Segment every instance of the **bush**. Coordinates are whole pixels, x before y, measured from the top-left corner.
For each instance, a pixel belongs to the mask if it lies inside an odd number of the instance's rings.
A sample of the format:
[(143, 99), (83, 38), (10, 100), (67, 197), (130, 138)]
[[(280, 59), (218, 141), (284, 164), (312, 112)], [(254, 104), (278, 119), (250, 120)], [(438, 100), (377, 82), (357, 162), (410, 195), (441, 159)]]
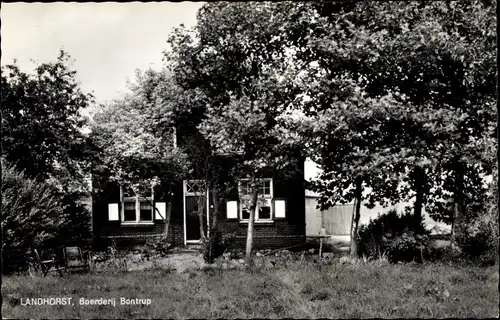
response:
[(17, 171), (15, 167), (2, 161), (2, 219), (1, 224), (3, 232), (2, 255), (3, 255), (2, 272), (6, 273), (25, 270), (28, 266), (29, 252), (36, 248), (57, 248), (71, 241), (75, 241), (89, 236), (88, 223), (89, 216), (84, 207), (76, 202), (76, 194), (64, 195), (55, 187), (49, 183), (28, 177), (22, 172)]
[(155, 250), (155, 252), (163, 256), (167, 255), (171, 247), (171, 244), (167, 242), (167, 239), (165, 235), (161, 235), (148, 239), (146, 242), (146, 247), (151, 248), (149, 249)]
[(498, 173), (496, 169), (488, 190), (481, 196), (477, 197), (473, 203), (469, 204), (466, 208), (464, 217), (459, 221), (457, 227), (456, 242), (461, 250), (462, 258), (483, 264), (493, 264), (498, 262), (499, 229), (498, 220)]
[(423, 262), (425, 258), (430, 258), (430, 243), (429, 238), (425, 235), (415, 235), (411, 233), (405, 233), (402, 235), (391, 240), (387, 241), (387, 254), (390, 262), (409, 262), (414, 261), (419, 262)]
[(461, 229), (456, 238), (457, 243), (460, 248), (464, 258), (478, 262), (488, 264), (495, 264), (498, 260), (498, 221), (493, 219), (491, 215), (482, 215), (476, 220), (469, 224), (460, 228)]
[(429, 250), (429, 242), (428, 233), (423, 222), (423, 218), (417, 221), (414, 216), (409, 213), (398, 215), (395, 209), (388, 212), (388, 213), (380, 215), (366, 225), (362, 225), (359, 230), (358, 237), (358, 255), (374, 259), (380, 259), (385, 253), (391, 262), (408, 261), (421, 261), (423, 256), (428, 256)]
[(221, 232), (216, 229), (217, 228), (212, 228), (210, 231), (209, 237), (202, 239), (203, 253), (203, 257), (205, 262), (209, 264), (213, 263), (215, 259), (223, 255), (227, 248), (231, 247), (233, 237), (230, 235), (226, 235), (222, 236)]

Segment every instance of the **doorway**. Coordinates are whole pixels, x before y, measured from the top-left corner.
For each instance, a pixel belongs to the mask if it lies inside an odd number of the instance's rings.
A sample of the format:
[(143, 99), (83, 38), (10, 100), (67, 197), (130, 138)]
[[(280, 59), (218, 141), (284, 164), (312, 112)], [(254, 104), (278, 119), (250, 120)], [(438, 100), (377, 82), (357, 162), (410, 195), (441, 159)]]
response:
[[(184, 192), (183, 193), (184, 200), (184, 239), (185, 244), (201, 243), (202, 229), (205, 236), (207, 235), (209, 214), (208, 192), (205, 186), (205, 181), (201, 180), (185, 180), (183, 186)], [(202, 218), (200, 221), (199, 210), (202, 210), (203, 214)]]

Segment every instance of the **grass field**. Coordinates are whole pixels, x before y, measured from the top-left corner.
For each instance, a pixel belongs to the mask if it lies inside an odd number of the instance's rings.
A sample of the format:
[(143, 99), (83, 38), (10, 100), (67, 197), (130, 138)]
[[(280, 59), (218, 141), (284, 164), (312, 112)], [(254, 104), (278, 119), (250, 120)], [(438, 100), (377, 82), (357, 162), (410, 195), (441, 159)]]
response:
[[(186, 272), (181, 274), (158, 270), (135, 272), (70, 275), (64, 277), (52, 276), (41, 278), (14, 276), (4, 277), (2, 285), (2, 314), (4, 318), (232, 318), (389, 318), (498, 317), (498, 266), (486, 268), (437, 264), (414, 264), (398, 265), (376, 262), (348, 264), (319, 265), (296, 263), (274, 269), (257, 271), (212, 269)], [(24, 306), (26, 298), (43, 298), (48, 297), (72, 297), (73, 306)], [(82, 298), (116, 298), (117, 306), (80, 305), (78, 300)], [(120, 297), (151, 299), (151, 305), (120, 305)]]

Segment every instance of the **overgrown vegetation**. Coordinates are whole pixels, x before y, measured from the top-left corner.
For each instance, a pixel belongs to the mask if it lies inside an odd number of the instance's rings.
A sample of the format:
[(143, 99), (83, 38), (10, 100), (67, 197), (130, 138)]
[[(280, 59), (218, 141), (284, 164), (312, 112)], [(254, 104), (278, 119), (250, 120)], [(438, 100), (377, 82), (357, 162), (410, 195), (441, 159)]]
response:
[(418, 222), (410, 212), (398, 214), (394, 209), (387, 213), (380, 215), (365, 225), (361, 226), (358, 235), (358, 256), (373, 259), (386, 257), (392, 262), (408, 262), (412, 261), (423, 262), (427, 260), (437, 261), (442, 260), (468, 260), (475, 263), (491, 265), (498, 261), (498, 240), (495, 228), (497, 222), (491, 219), (494, 215), (483, 214), (467, 223), (462, 223), (458, 229), (457, 242), (458, 246), (436, 246), (435, 239), (430, 237), (421, 218)]
[(1, 86), (2, 124), (1, 128), (2, 158), (2, 222), (3, 242), (2, 247), (3, 273), (25, 268), (27, 264), (29, 252), (36, 248), (46, 247), (55, 249), (65, 244), (79, 242), (89, 237), (89, 215), (83, 203), (84, 198), (90, 194), (85, 179), (92, 152), (91, 144), (85, 131), (86, 119), (80, 112), (93, 104), (93, 96), (82, 91), (76, 78), (76, 71), (72, 68), (69, 54), (61, 50), (56, 61), (41, 63), (30, 73), (22, 72), (16, 62), (1, 67)]
[(220, 231), (215, 228), (212, 228), (209, 233), (209, 236), (202, 239), (202, 249), (204, 261), (209, 264), (211, 264), (227, 250), (232, 247), (234, 238), (230, 235), (223, 235)]
[[(238, 270), (223, 271), (217, 270), (192, 270), (182, 274), (158, 270), (143, 272), (115, 272), (86, 275), (72, 275), (63, 277), (31, 278), (14, 276), (2, 278), (2, 315), (7, 318), (96, 318), (151, 318), (311, 318), (489, 318), (498, 316), (498, 269), (438, 264), (411, 264), (393, 265), (385, 263), (361, 261), (355, 264), (313, 265), (292, 263), (283, 268), (275, 268), (261, 272)], [(56, 291), (58, 296), (73, 297), (74, 306), (21, 306), (21, 299), (53, 296)], [(93, 298), (117, 298), (117, 306), (78, 305), (80, 297)], [(151, 299), (151, 305), (119, 305), (119, 297)]]
[(418, 220), (410, 213), (398, 214), (396, 210), (392, 210), (387, 213), (383, 214), (372, 220), (366, 225), (361, 225), (358, 235), (358, 255), (374, 259), (377, 259), (385, 255), (393, 262), (405, 261), (407, 262), (415, 260), (422, 262), (425, 254), (428, 257), (430, 243), (428, 237), (429, 232), (425, 228), (422, 217)]
[(171, 245), (172, 244), (167, 241), (167, 236), (165, 235), (161, 235), (147, 239), (146, 243), (145, 244), (148, 248), (155, 251), (156, 253), (164, 256), (168, 254), (170, 249), (171, 249)]
[(3, 233), (2, 244), (3, 272), (7, 273), (15, 270), (24, 269), (28, 266), (28, 255), (36, 248), (48, 247), (55, 248), (72, 241), (79, 241), (89, 237), (89, 214), (85, 207), (78, 200), (79, 195), (74, 193), (63, 193), (50, 183), (28, 177), (24, 172), (20, 172), (12, 165), (2, 161), (2, 220), (1, 224)]
[(462, 254), (465, 258), (471, 259), (484, 264), (493, 264), (498, 262), (498, 220), (493, 217), (495, 216), (485, 215), (468, 224), (463, 226), (459, 229), (459, 235), (457, 238), (457, 244), (460, 246)]

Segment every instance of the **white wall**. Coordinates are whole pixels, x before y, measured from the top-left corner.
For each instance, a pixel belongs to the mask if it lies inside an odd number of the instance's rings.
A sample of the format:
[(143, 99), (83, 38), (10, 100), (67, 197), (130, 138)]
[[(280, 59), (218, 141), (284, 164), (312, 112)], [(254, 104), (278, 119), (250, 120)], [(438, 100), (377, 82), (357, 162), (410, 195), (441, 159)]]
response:
[[(361, 210), (360, 224), (365, 224), (369, 222), (370, 218), (376, 218), (379, 213), (381, 214), (389, 211), (394, 207), (398, 212), (402, 212), (406, 206), (412, 205), (412, 202), (403, 202), (394, 206), (386, 207), (386, 208), (379, 206), (372, 209), (369, 209), (362, 205)], [(316, 233), (316, 229), (321, 225), (321, 215), (314, 210), (312, 205), (308, 205), (306, 208), (306, 232), (308, 231)], [(317, 176), (322, 171), (315, 163), (308, 158), (305, 162), (305, 179), (310, 180)], [(447, 229), (451, 227), (443, 223), (434, 221), (425, 211), (425, 207), (423, 211), (424, 217), (424, 221), (429, 229), (437, 225), (442, 228)], [(319, 195), (310, 190), (306, 190), (306, 195), (310, 197)], [(364, 193), (368, 193), (371, 191), (367, 189)], [(319, 222), (314, 220), (319, 218)], [(313, 216), (308, 216), (309, 213)]]

